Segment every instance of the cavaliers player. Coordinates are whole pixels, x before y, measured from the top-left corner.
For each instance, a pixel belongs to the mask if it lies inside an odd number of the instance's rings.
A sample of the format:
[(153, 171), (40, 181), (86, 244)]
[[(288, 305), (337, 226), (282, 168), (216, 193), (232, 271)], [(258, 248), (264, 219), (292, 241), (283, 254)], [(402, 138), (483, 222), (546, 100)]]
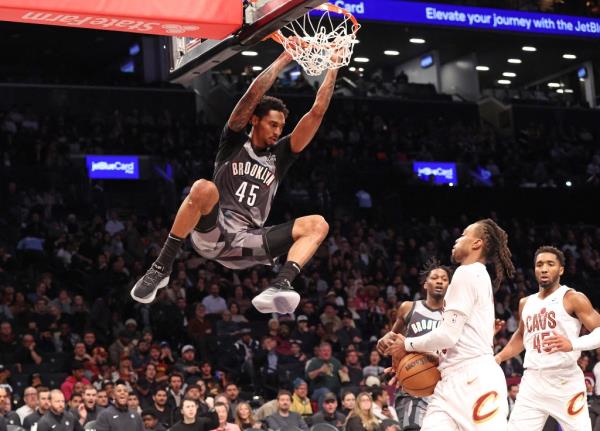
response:
[[(258, 264), (271, 266), (276, 258), (287, 253), (287, 261), (269, 287), (253, 299), (254, 306), (262, 313), (289, 313), (294, 311), (300, 300), (299, 294), (292, 289), (291, 283), (314, 253), (328, 233), (328, 224), (321, 215), (301, 217), (280, 225), (265, 227), (275, 194), (289, 168), (314, 137), (328, 108), (334, 89), (337, 70), (329, 70), (317, 94), (312, 108), (304, 115), (290, 134), (282, 137), (288, 111), (282, 100), (264, 96), (278, 76), (291, 61), (291, 57), (284, 52), (254, 80), (234, 109), (222, 133), (216, 158), (213, 181), (202, 179), (196, 181), (179, 209), (169, 235), (156, 261), (132, 289), (131, 296), (141, 303), (151, 303), (155, 297), (157, 290), (167, 285), (173, 262), (184, 240), (191, 233), (192, 246), (203, 257), (214, 260), (231, 269), (244, 269)], [(248, 125), (252, 126), (249, 134), (245, 133)]]
[[(377, 346), (378, 351), (383, 354), (392, 343), (393, 334), (403, 334), (407, 337), (415, 337), (426, 333), (437, 327), (441, 323), (442, 315), (443, 299), (447, 289), (452, 272), (450, 268), (440, 265), (436, 260), (429, 261), (421, 274), (422, 285), (426, 291), (426, 299), (418, 301), (405, 301), (399, 306), (396, 321), (390, 332), (380, 339)], [(396, 406), (401, 416), (400, 423), (402, 430), (420, 430), (429, 398), (417, 398), (401, 392), (400, 406)]]
[[(541, 246), (535, 253), (534, 262), (536, 279), (539, 285), (539, 292), (521, 299), (519, 305), (520, 325), (505, 347), (496, 356), (496, 361), (500, 363), (519, 354), (525, 349), (524, 373), (515, 405), (510, 417), (509, 430), (530, 431), (542, 430), (548, 416), (554, 417), (565, 431), (580, 431), (591, 430), (591, 423), (588, 412), (584, 375), (576, 363), (582, 350), (592, 350), (600, 345), (600, 316), (594, 309), (586, 296), (560, 283), (560, 278), (564, 271), (565, 255), (555, 247)], [(590, 331), (589, 335), (579, 337), (582, 324)]]
[(394, 344), (386, 351), (398, 360), (408, 352), (438, 352), (441, 376), (428, 405), (421, 431), (478, 430), (503, 431), (507, 429), (507, 415), (508, 411), (506, 382), (503, 372), (493, 357), (493, 338), (495, 329), (494, 306), (492, 283), (485, 264), (493, 264), (495, 271), (495, 286), (499, 285), (507, 274), (510, 278), (514, 272), (506, 233), (492, 219), (484, 219), (468, 226), (456, 241), (452, 251), (452, 260), (460, 265), (455, 271), (445, 297), (441, 324), (429, 333), (415, 337), (405, 337), (396, 333)]

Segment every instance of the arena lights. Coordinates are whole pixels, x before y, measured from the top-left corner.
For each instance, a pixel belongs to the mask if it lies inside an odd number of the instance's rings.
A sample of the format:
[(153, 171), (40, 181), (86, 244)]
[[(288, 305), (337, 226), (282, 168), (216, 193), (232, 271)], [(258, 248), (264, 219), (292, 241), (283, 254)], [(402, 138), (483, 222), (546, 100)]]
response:
[(262, 71), (263, 69), (263, 67), (261, 66), (252, 66), (252, 70), (255, 71)]
[(258, 55), (258, 52), (254, 51), (243, 51), (240, 53), (244, 56), (246, 56), (253, 57)]
[(538, 49), (532, 46), (523, 46), (522, 49), (522, 51), (531, 52), (536, 52), (537, 50)]
[(417, 44), (422, 44), (426, 43), (426, 40), (421, 38), (410, 38), (409, 41), (410, 43)]
[(517, 76), (516, 73), (512, 72), (504, 72), (503, 71), (502, 76), (512, 78)]
[(510, 58), (506, 61), (509, 63), (514, 64), (521, 64), (522, 62), (522, 60), (517, 58)]
[(570, 94), (572, 94), (574, 92), (573, 89), (567, 89), (569, 88), (565, 89), (564, 88), (564, 92)]
[(511, 81), (506, 79), (501, 79), (497, 81), (498, 84), (505, 85), (510, 85), (511, 83)]
[(355, 57), (354, 60), (355, 62), (362, 63), (368, 63), (370, 61), (369, 58), (365, 57)]
[(349, 66), (349, 71), (354, 72), (356, 71), (356, 67), (352, 67), (354, 66), (350, 67)]
[(361, 67), (359, 67), (358, 70), (360, 72), (364, 72), (365, 69)]
[(572, 186), (572, 182), (569, 180), (568, 179), (565, 183), (565, 184), (567, 187), (571, 187)]
[(546, 85), (550, 88), (557, 88), (561, 87), (561, 84), (559, 83), (554, 82), (550, 82)]
[(476, 70), (482, 72), (488, 71), (491, 69), (487, 66), (481, 65), (475, 67)]
[(574, 60), (577, 59), (577, 56), (573, 54), (565, 53), (567, 54), (563, 54), (562, 57), (564, 59), (570, 60)]
[(560, 88), (556, 90), (556, 93), (563, 94), (564, 92), (564, 90)]
[(397, 56), (401, 53), (399, 51), (395, 50), (385, 50), (384, 53), (385, 55), (390, 56)]

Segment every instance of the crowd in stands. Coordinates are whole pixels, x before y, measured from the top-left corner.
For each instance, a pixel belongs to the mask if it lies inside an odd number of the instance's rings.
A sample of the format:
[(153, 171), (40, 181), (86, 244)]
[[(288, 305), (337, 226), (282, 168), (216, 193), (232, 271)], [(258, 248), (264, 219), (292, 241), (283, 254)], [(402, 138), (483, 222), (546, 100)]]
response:
[[(499, 134), (491, 127), (480, 123), (476, 115), (458, 121), (450, 115), (454, 104), (448, 103), (448, 113), (430, 116), (426, 105), (417, 112), (396, 115), (392, 112), (371, 113), (369, 105), (357, 104), (352, 110), (332, 109), (312, 145), (290, 173), (287, 182), (297, 195), (322, 194), (318, 199), (328, 199), (336, 181), (322, 182), (332, 167), (340, 171), (339, 178), (349, 175), (380, 175), (388, 170), (401, 173), (399, 185), (416, 183), (410, 166), (412, 161), (453, 161), (459, 165), (459, 185), (466, 186), (532, 187), (562, 187), (567, 179), (575, 186), (600, 184), (600, 152), (595, 144), (600, 135), (596, 124), (575, 125), (567, 121), (558, 126), (552, 113), (546, 121), (538, 119), (515, 125), (515, 133), (509, 136)], [(213, 125), (184, 116), (173, 117), (169, 112), (151, 113), (147, 111), (115, 112), (110, 113), (73, 111), (43, 114), (15, 107), (0, 114), (3, 145), (0, 149), (0, 158), (4, 169), (26, 177), (18, 164), (35, 165), (40, 178), (47, 184), (73, 189), (76, 185), (55, 174), (57, 169), (68, 169), (72, 174), (77, 171), (75, 162), (70, 156), (80, 154), (149, 154), (169, 162), (177, 189), (187, 186), (190, 179), (212, 176), (213, 159), (222, 125)], [(289, 123), (293, 124), (303, 112), (292, 112)]]
[[(170, 228), (172, 208), (149, 214), (126, 208), (97, 212), (81, 194), (81, 184), (65, 174), (72, 154), (93, 152), (157, 154), (173, 163), (177, 188), (183, 194), (190, 178), (209, 176), (220, 128), (162, 114), (139, 112), (53, 115), (15, 108), (0, 114), (1, 144), (0, 205), (0, 421), (45, 431), (48, 413), (82, 427), (93, 421), (98, 430), (107, 430), (108, 410), (125, 429), (174, 430), (303, 429), (324, 422), (349, 430), (398, 429), (394, 388), (388, 387), (382, 371), (390, 362), (375, 351), (376, 340), (391, 328), (400, 302), (424, 298), (418, 270), (432, 257), (447, 262), (453, 242), (471, 218), (410, 220), (387, 223), (373, 222), (371, 205), (339, 210), (336, 192), (329, 193), (324, 181), (332, 163), (390, 165), (413, 159), (452, 159), (493, 171), (494, 186), (552, 186), (557, 174), (584, 179), (600, 174), (600, 154), (592, 147), (596, 136), (586, 129), (548, 129), (534, 125), (507, 139), (475, 124), (452, 124), (444, 118), (400, 118), (356, 112), (353, 117), (331, 113), (312, 147), (289, 172), (290, 189), (298, 191), (317, 183), (315, 194), (328, 203), (329, 236), (294, 284), (303, 299), (294, 315), (262, 315), (251, 306), (250, 299), (267, 286), (274, 272), (265, 266), (234, 272), (196, 255), (190, 247), (184, 247), (177, 260), (169, 284), (150, 305), (132, 302), (128, 291), (156, 257)], [(518, 275), (496, 291), (496, 313), (508, 323), (495, 339), (498, 351), (518, 325), (517, 306), (520, 298), (537, 290), (532, 270), (533, 251), (542, 244), (559, 246), (567, 255), (564, 282), (591, 295), (600, 278), (600, 227), (577, 224), (540, 225), (530, 220), (509, 218), (498, 220), (508, 232)], [(590, 403), (600, 394), (598, 353), (584, 353), (579, 364), (588, 374)], [(523, 362), (518, 358), (502, 365), (509, 382), (518, 381)], [(25, 166), (40, 174), (37, 179), (17, 171)], [(159, 199), (148, 191), (147, 200)]]

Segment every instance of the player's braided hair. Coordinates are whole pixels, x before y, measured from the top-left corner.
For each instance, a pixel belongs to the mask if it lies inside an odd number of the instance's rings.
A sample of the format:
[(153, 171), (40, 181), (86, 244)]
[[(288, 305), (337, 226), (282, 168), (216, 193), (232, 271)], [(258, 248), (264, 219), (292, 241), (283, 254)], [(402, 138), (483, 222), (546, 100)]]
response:
[(445, 271), (448, 275), (448, 279), (452, 278), (453, 271), (451, 267), (442, 265), (439, 260), (434, 257), (428, 260), (424, 265), (422, 269), (419, 273), (420, 284), (423, 285), (432, 272), (436, 269), (441, 269)]
[(480, 227), (482, 238), (484, 243), (483, 250), (483, 254), (486, 259), (494, 265), (495, 273), (494, 286), (497, 287), (501, 284), (505, 277), (505, 275), (512, 279), (515, 269), (511, 259), (512, 254), (508, 246), (508, 234), (491, 219), (482, 219), (476, 223)]

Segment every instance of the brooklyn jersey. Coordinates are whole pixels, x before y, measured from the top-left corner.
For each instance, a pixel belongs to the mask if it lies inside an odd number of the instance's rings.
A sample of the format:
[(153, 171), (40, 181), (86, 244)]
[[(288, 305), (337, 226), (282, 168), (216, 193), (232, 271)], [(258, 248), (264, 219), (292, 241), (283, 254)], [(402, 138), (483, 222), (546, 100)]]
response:
[(524, 334), (523, 339), (526, 350), (524, 365), (525, 369), (567, 368), (575, 365), (580, 353), (576, 351), (549, 353), (549, 349), (544, 349), (543, 344), (545, 338), (551, 335), (553, 330), (569, 339), (578, 338), (582, 324), (578, 319), (572, 316), (565, 310), (563, 301), (566, 293), (572, 289), (563, 285), (543, 300), (536, 294), (529, 296), (522, 311), (522, 316), (524, 328)]
[(417, 337), (425, 334), (436, 328), (440, 325), (442, 317), (441, 309), (436, 310), (428, 307), (423, 300), (419, 301), (415, 301), (411, 310), (406, 317), (406, 324), (405, 337)]
[[(441, 309), (435, 310), (428, 307), (423, 300), (413, 302), (413, 306), (405, 319), (405, 337), (414, 337), (423, 335), (434, 329), (441, 324), (442, 314)], [(427, 404), (430, 397), (420, 398), (413, 397), (402, 391), (397, 392), (396, 407), (401, 429), (415, 430), (420, 428), (427, 409)]]
[(290, 144), (290, 135), (281, 138), (271, 147), (261, 150), (253, 148), (249, 136), (244, 132), (235, 132), (226, 125), (222, 133), (215, 163), (214, 182), (220, 194), (219, 206), (223, 216), (221, 220), (227, 232), (237, 232), (244, 230), (263, 227), (268, 217), (275, 194), (280, 183), (297, 156), (292, 152)]

